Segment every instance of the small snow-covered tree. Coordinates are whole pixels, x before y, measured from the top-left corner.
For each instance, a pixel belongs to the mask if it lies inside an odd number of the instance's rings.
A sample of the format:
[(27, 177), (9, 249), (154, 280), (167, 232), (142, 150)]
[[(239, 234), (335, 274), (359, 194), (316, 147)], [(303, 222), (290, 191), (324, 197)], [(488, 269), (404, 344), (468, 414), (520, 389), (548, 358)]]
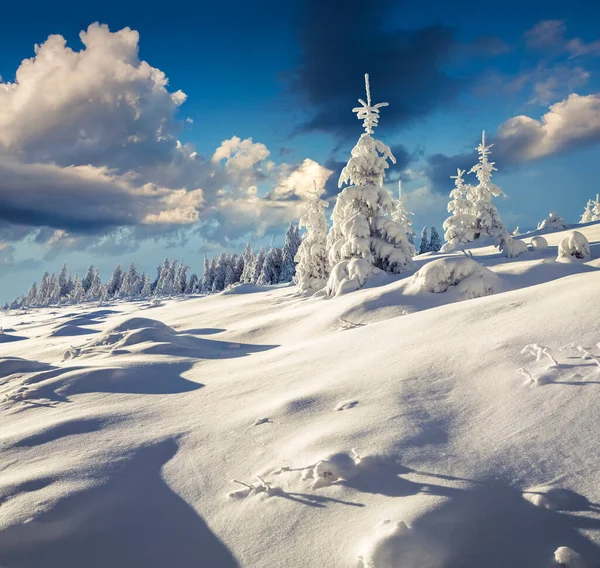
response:
[(218, 292), (222, 291), (225, 287), (225, 280), (227, 267), (229, 264), (229, 260), (228, 256), (223, 252), (219, 257), (215, 268), (214, 277), (212, 285), (212, 292)]
[(47, 305), (59, 305), (61, 296), (60, 295), (60, 286), (57, 278), (54, 272), (50, 277), (48, 285), (48, 296)]
[(285, 237), (285, 242), (282, 253), (282, 265), (280, 279), (281, 283), (291, 282), (295, 276), (296, 270), (295, 258), (301, 242), (298, 226), (292, 222), (287, 229)]
[(81, 303), (84, 298), (84, 290), (78, 274), (76, 274), (73, 283), (73, 288), (70, 295), (70, 299), (71, 303), (76, 305)]
[(185, 294), (187, 287), (187, 272), (190, 268), (182, 263), (181, 263), (175, 275), (174, 290), (176, 294)]
[(128, 299), (136, 298), (138, 296), (141, 289), (138, 272), (133, 263), (131, 263), (127, 271), (123, 276), (120, 288), (118, 292), (118, 297)]
[(90, 265), (88, 269), (86, 274), (82, 280), (82, 286), (84, 290), (84, 292), (86, 295), (91, 286), (95, 269), (94, 265)]
[(411, 256), (414, 256), (416, 252), (414, 244), (415, 240), (415, 235), (410, 217), (414, 214), (406, 209), (406, 208), (402, 198), (402, 191), (401, 180), (399, 180), (398, 185), (399, 193), (399, 197), (394, 206), (392, 213), (392, 220), (399, 224), (399, 225), (405, 229), (407, 235), (407, 239), (410, 246)]
[(71, 291), (69, 284), (69, 278), (66, 264), (63, 264), (58, 280), (60, 298), (67, 297)]
[(247, 283), (252, 282), (253, 270), (255, 256), (252, 250), (250, 241), (248, 242), (244, 251), (241, 256), (242, 260), (243, 258), (244, 266), (243, 271), (240, 280), (243, 283)]
[(440, 251), (442, 245), (441, 240), (436, 228), (432, 226), (430, 234), (430, 239), (429, 243), (428, 248), (430, 252), (436, 252)]
[(236, 283), (241, 282), (242, 275), (244, 271), (245, 263), (244, 256), (235, 254), (232, 258), (232, 267), (234, 274), (234, 282)]
[(260, 276), (257, 282), (260, 285), (270, 285), (279, 283), (280, 279), (283, 259), (282, 249), (275, 247), (271, 247), (265, 258)]
[(586, 207), (583, 214), (582, 215), (580, 221), (580, 223), (588, 223), (593, 221), (594, 214), (593, 213), (593, 209), (594, 203), (592, 200), (588, 200)]
[(123, 274), (122, 269), (119, 263), (115, 268), (110, 280), (108, 282), (106, 286), (107, 295), (110, 299), (117, 296), (121, 286), (123, 278)]
[(211, 263), (205, 254), (203, 265), (203, 273), (202, 292), (209, 294), (212, 290), (212, 283), (214, 278), (213, 273), (211, 267)]
[(422, 228), (421, 235), (419, 254), (423, 254), (424, 253), (429, 252), (429, 245), (427, 228), (426, 226)]
[(25, 300), (25, 305), (28, 306), (34, 306), (36, 302), (36, 298), (38, 293), (37, 285), (38, 284), (34, 281), (31, 287)]
[(545, 229), (553, 231), (557, 231), (562, 230), (566, 228), (566, 224), (562, 217), (555, 212), (550, 212), (549, 216), (538, 224), (537, 229), (540, 230)]
[(320, 290), (325, 286), (329, 275), (329, 263), (326, 246), (327, 230), (327, 223), (324, 211), (329, 205), (318, 196), (315, 184), (315, 193), (305, 201), (298, 228), (306, 227), (306, 231), (303, 237), (295, 258), (296, 265), (296, 274), (294, 279), (300, 291), (305, 292), (311, 290), (315, 291)]
[(157, 269), (158, 273), (158, 276), (156, 284), (154, 288), (154, 295), (159, 296), (167, 296), (172, 294), (172, 282), (170, 279), (171, 264), (168, 258), (165, 258), (161, 266)]
[[(233, 262), (229, 262), (226, 267), (225, 271), (224, 284), (224, 288), (228, 288), (237, 282), (234, 270), (233, 268), (234, 264)], [(237, 258), (235, 262), (237, 264)]]
[(471, 186), (465, 185), (463, 177), (465, 171), (458, 168), (456, 176), (450, 176), (454, 181), (455, 185), (454, 189), (450, 192), (450, 199), (447, 209), (450, 215), (443, 223), (444, 235), (445, 244), (442, 249), (443, 251), (452, 250), (459, 245), (471, 242), (475, 239), (475, 230), (476, 220), (473, 210), (473, 205), (468, 198), (468, 194)]
[(142, 285), (140, 293), (140, 298), (147, 299), (151, 297), (152, 293), (152, 284), (150, 276), (144, 273), (143, 273), (141, 278), (142, 282)]
[(389, 194), (382, 188), (385, 171), (388, 167), (388, 160), (395, 164), (395, 159), (389, 147), (371, 136), (379, 120), (379, 109), (388, 103), (371, 104), (368, 75), (365, 75), (367, 101), (359, 100), (361, 106), (353, 109), (359, 119), (363, 120), (364, 131), (351, 153), (351, 157), (341, 173), (338, 184), (341, 188), (346, 183), (351, 183), (338, 195), (333, 212), (329, 254), (330, 262), (336, 269), (331, 271), (327, 287), (327, 295), (332, 296), (361, 287), (371, 273), (378, 269), (397, 274), (407, 269), (412, 263), (411, 249), (408, 240), (406, 230), (390, 218), (393, 204)]
[(596, 194), (596, 199), (593, 205), (593, 209), (592, 210), (593, 216), (592, 221), (599, 221), (600, 219), (600, 194)]
[(48, 272), (45, 272), (40, 282), (35, 301), (35, 305), (40, 306), (44, 306), (48, 305), (49, 287), (49, 279), (50, 277)]
[(87, 292), (85, 294), (85, 301), (101, 301), (105, 293), (105, 287), (102, 285), (98, 269), (94, 266), (92, 270), (90, 281), (90, 285)]
[(259, 251), (255, 257), (253, 267), (252, 274), (252, 278), (251, 283), (257, 283), (261, 275), (267, 252), (262, 246)]
[(199, 281), (198, 276), (194, 273), (193, 272), (187, 282), (186, 291), (185, 289), (185, 294), (194, 294), (198, 292), (199, 286)]
[(498, 211), (491, 198), (504, 195), (501, 189), (491, 181), (493, 171), (497, 171), (494, 162), (489, 162), (490, 149), (494, 144), (486, 145), (485, 138), (485, 131), (482, 131), (482, 142), (476, 148), (479, 155), (479, 162), (471, 168), (470, 173), (475, 173), (479, 182), (476, 186), (468, 186), (468, 197), (473, 205), (473, 213), (475, 217), (475, 239), (484, 238), (499, 238), (506, 230), (500, 218)]

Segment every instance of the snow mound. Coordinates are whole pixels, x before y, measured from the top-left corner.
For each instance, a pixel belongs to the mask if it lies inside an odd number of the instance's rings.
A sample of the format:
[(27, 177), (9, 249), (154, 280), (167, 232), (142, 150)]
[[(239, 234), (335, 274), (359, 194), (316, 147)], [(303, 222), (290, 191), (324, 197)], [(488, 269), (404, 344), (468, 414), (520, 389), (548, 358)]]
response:
[(360, 289), (365, 283), (369, 276), (379, 270), (372, 265), (368, 260), (360, 258), (356, 258), (349, 260), (341, 261), (333, 268), (326, 288), (326, 292), (329, 297), (337, 296)]
[(548, 217), (539, 223), (537, 229), (540, 230), (547, 229), (545, 230), (556, 231), (564, 230), (567, 226), (565, 222), (560, 215), (554, 212), (551, 212)]
[(581, 556), (577, 553), (571, 549), (567, 547), (561, 547), (556, 550), (554, 555), (556, 563), (561, 567), (568, 568), (585, 568), (586, 566)]
[(557, 261), (570, 262), (579, 260), (583, 261), (591, 259), (590, 246), (588, 239), (581, 233), (577, 231), (572, 231), (559, 243)]
[(413, 277), (413, 283), (419, 292), (442, 293), (454, 286), (456, 292), (461, 296), (468, 299), (485, 296), (497, 292), (501, 289), (501, 280), (495, 273), (481, 265), (471, 258), (458, 258), (442, 258), (425, 264)]
[(69, 324), (65, 324), (57, 327), (49, 335), (49, 337), (68, 337), (91, 334), (96, 333), (96, 331), (76, 325)]
[(544, 250), (548, 248), (548, 243), (546, 239), (544, 237), (540, 236), (536, 236), (531, 239), (530, 243), (533, 250), (539, 251)]
[(512, 238), (508, 232), (505, 232), (502, 236), (498, 238), (496, 245), (504, 256), (508, 258), (513, 258), (527, 252), (527, 245), (521, 240)]
[(231, 286), (225, 290), (221, 292), (221, 295), (236, 295), (249, 294), (266, 291), (270, 287), (262, 286), (257, 284), (249, 283), (243, 283)]
[(409, 527), (403, 521), (395, 522), (386, 520), (377, 527), (374, 537), (367, 545), (360, 557), (363, 568), (444, 568), (446, 560), (445, 556), (435, 542)]

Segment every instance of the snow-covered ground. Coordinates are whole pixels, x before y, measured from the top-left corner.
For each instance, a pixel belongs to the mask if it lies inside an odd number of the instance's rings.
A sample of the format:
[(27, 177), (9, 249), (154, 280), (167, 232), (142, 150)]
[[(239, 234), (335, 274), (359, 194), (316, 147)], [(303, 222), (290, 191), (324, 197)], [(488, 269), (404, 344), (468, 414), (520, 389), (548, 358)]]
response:
[[(7, 568), (319, 567), (418, 568), (544, 568), (562, 565), (600, 567), (600, 223), (574, 226), (590, 240), (592, 261), (556, 262), (558, 244), (570, 231), (530, 233), (522, 240), (543, 233), (550, 247), (507, 260), (492, 247), (471, 249), (475, 260), (493, 272), (467, 269), (475, 284), (451, 286), (443, 293), (428, 293), (424, 277), (376, 275), (370, 287), (332, 299), (297, 296), (295, 287), (263, 288), (245, 284), (219, 295), (167, 301), (161, 306), (133, 302), (11, 313), (3, 318), (0, 339), (0, 566)], [(467, 259), (463, 254), (424, 254), (415, 259), (415, 272), (432, 259)], [(494, 294), (464, 300), (475, 289)]]

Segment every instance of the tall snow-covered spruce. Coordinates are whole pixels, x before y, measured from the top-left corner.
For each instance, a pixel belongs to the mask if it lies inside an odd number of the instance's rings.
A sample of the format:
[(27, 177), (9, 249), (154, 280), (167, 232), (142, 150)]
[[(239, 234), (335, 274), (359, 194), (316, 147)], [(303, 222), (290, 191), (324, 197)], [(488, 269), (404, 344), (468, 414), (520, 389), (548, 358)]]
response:
[(493, 171), (497, 171), (494, 162), (489, 162), (490, 149), (494, 144), (486, 145), (485, 136), (485, 131), (482, 131), (482, 142), (476, 148), (479, 155), (479, 161), (468, 173), (475, 173), (480, 184), (473, 186), (469, 186), (468, 198), (472, 203), (475, 220), (475, 239), (498, 238), (504, 234), (506, 230), (500, 218), (498, 211), (491, 198), (504, 195), (501, 189), (491, 181)]
[(379, 109), (389, 103), (371, 104), (368, 74), (365, 77), (367, 100), (358, 99), (361, 106), (352, 109), (363, 122), (364, 131), (351, 153), (351, 157), (341, 173), (338, 185), (351, 184), (338, 195), (332, 216), (333, 225), (328, 240), (330, 246), (329, 257), (332, 268), (326, 288), (329, 297), (355, 290), (363, 286), (369, 276), (379, 270), (400, 274), (412, 265), (411, 249), (405, 229), (389, 217), (393, 207), (391, 196), (382, 188), (385, 171), (388, 167), (388, 159), (395, 164), (395, 159), (389, 147), (371, 136), (379, 120)]
[(327, 229), (327, 224), (324, 211), (328, 206), (327, 202), (320, 198), (315, 183), (315, 193), (305, 201), (298, 228), (306, 228), (304, 235), (295, 258), (297, 265), (294, 280), (301, 292), (316, 291), (320, 290), (326, 285), (329, 274), (329, 263), (326, 245)]

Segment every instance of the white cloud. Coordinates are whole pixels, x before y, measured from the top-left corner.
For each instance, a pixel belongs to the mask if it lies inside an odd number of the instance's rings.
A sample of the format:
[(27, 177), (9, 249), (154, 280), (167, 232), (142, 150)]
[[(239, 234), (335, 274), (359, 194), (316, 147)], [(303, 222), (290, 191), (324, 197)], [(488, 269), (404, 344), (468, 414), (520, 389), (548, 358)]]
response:
[(568, 98), (551, 106), (549, 111), (538, 120), (522, 115), (512, 118), (501, 125), (498, 132), (497, 144), (502, 146), (507, 154), (515, 155), (521, 161), (532, 160), (560, 152), (565, 152), (592, 141), (600, 140), (600, 96), (596, 94), (584, 96), (571, 94)]
[(283, 178), (269, 195), (270, 199), (287, 199), (296, 198), (305, 199), (315, 193), (315, 183), (319, 196), (324, 192), (325, 183), (333, 171), (322, 166), (317, 162), (310, 159), (305, 159), (301, 165)]

